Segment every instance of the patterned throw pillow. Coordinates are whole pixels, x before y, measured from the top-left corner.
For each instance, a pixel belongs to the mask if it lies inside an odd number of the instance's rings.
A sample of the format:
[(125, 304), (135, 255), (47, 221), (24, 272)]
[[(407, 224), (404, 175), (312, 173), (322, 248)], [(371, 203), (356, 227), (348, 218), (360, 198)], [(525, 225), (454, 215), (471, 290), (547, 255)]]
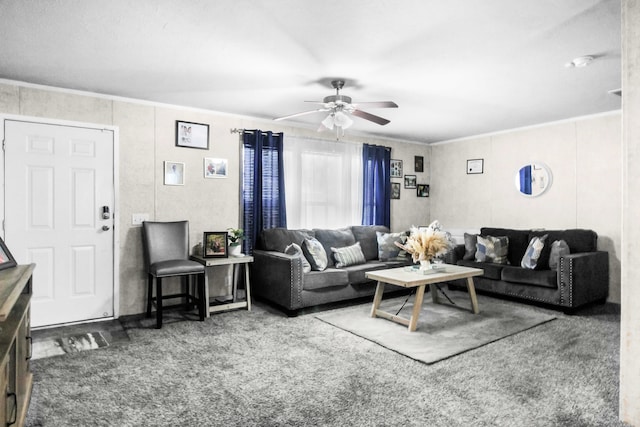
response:
[(521, 261), (521, 267), (529, 269), (534, 269), (537, 267), (540, 256), (545, 245), (545, 241), (549, 236), (546, 234), (541, 237), (535, 236), (531, 239), (523, 257)]
[(317, 239), (313, 238), (309, 238), (304, 241), (304, 250), (306, 250), (305, 255), (308, 255), (308, 259), (311, 265), (312, 270), (318, 271), (322, 271), (326, 269), (328, 264), (327, 255), (321, 243)]
[(570, 254), (570, 249), (566, 241), (562, 240), (557, 240), (552, 243), (549, 261), (549, 268), (556, 271), (559, 265), (559, 261), (560, 257)]
[(378, 259), (381, 261), (387, 261), (401, 256), (400, 251), (403, 255), (407, 254), (394, 244), (395, 241), (403, 245), (406, 241), (407, 237), (406, 233), (385, 233), (377, 231), (376, 233), (378, 246)]
[(304, 274), (311, 271), (311, 266), (309, 262), (304, 255), (302, 249), (298, 244), (292, 243), (286, 247), (284, 253), (296, 257), (300, 257), (301, 259)]
[(360, 242), (356, 242), (355, 244), (350, 246), (339, 248), (331, 247), (335, 261), (336, 268), (341, 268), (346, 267), (351, 265), (364, 264), (366, 260), (361, 248)]
[(487, 262), (499, 264), (508, 264), (507, 254), (508, 252), (508, 244), (509, 240), (507, 236), (494, 237), (492, 236), (482, 236), (478, 235), (477, 240), (475, 258), (477, 262)]

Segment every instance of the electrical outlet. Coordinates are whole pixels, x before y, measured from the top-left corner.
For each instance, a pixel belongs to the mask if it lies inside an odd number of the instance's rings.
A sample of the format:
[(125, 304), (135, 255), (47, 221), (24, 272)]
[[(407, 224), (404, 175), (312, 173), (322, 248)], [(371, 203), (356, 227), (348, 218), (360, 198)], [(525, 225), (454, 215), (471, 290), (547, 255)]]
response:
[(135, 214), (132, 214), (132, 225), (135, 226), (141, 226), (143, 221), (148, 221), (149, 219), (149, 214), (147, 213), (139, 213)]

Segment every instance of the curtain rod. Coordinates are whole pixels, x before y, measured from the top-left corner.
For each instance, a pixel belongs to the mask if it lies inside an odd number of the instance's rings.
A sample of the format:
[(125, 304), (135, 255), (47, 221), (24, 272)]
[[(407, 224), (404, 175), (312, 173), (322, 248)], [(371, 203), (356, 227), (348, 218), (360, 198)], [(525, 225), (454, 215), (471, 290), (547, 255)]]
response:
[[(245, 129), (239, 128), (231, 128), (230, 131), (230, 133), (238, 133), (240, 134), (246, 132), (255, 132), (256, 130)], [(282, 132), (273, 132), (274, 135), (282, 134)], [(262, 131), (263, 134), (266, 134), (266, 132)]]

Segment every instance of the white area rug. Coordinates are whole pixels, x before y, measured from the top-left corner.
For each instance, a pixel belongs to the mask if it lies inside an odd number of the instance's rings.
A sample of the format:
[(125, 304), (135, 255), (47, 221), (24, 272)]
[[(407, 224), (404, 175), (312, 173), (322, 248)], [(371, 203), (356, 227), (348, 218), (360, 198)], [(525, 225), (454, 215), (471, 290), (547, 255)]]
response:
[[(426, 292), (416, 332), (409, 332), (407, 327), (386, 319), (370, 317), (371, 303), (316, 314), (316, 318), (416, 360), (429, 364), (457, 355), (531, 328), (554, 319), (555, 316), (516, 303), (503, 301), (478, 295), (480, 314), (474, 315), (470, 310), (470, 302), (467, 292), (445, 291), (456, 305), (452, 305), (440, 294), (440, 304), (432, 304), (430, 293)], [(383, 300), (380, 309), (395, 314), (405, 301), (406, 297)], [(400, 313), (400, 316), (410, 318), (412, 308), (413, 295)]]

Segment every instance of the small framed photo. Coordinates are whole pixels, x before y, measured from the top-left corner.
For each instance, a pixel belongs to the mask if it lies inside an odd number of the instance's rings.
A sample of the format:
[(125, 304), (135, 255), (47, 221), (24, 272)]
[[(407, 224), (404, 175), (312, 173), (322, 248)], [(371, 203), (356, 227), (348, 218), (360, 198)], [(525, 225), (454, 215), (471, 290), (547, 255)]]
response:
[(180, 162), (164, 161), (164, 185), (184, 185), (185, 163)]
[(228, 256), (228, 252), (227, 243), (228, 234), (225, 230), (225, 232), (204, 232), (203, 239), (203, 258), (213, 258), (220, 257), (225, 258)]
[(483, 172), (483, 159), (471, 159), (467, 160), (467, 174), (482, 174)]
[(176, 146), (201, 149), (209, 149), (209, 125), (182, 121), (176, 121)]
[(227, 178), (227, 169), (228, 163), (227, 159), (211, 158), (204, 158), (204, 178)]
[(424, 157), (422, 156), (414, 156), (414, 168), (415, 172), (424, 172)]
[(393, 160), (393, 158), (390, 162), (390, 177), (393, 178), (402, 178), (403, 174), (403, 161), (401, 160)]
[(429, 197), (429, 193), (430, 187), (428, 184), (418, 184), (417, 187), (417, 196), (420, 197)]
[(416, 175), (405, 175), (404, 178), (404, 188), (407, 189), (416, 189), (417, 184), (417, 180)]
[(390, 199), (400, 199), (400, 195), (401, 187), (400, 183), (391, 183), (391, 194)]
[(4, 241), (0, 237), (0, 271), (9, 268), (15, 267), (18, 265), (6, 245)]

